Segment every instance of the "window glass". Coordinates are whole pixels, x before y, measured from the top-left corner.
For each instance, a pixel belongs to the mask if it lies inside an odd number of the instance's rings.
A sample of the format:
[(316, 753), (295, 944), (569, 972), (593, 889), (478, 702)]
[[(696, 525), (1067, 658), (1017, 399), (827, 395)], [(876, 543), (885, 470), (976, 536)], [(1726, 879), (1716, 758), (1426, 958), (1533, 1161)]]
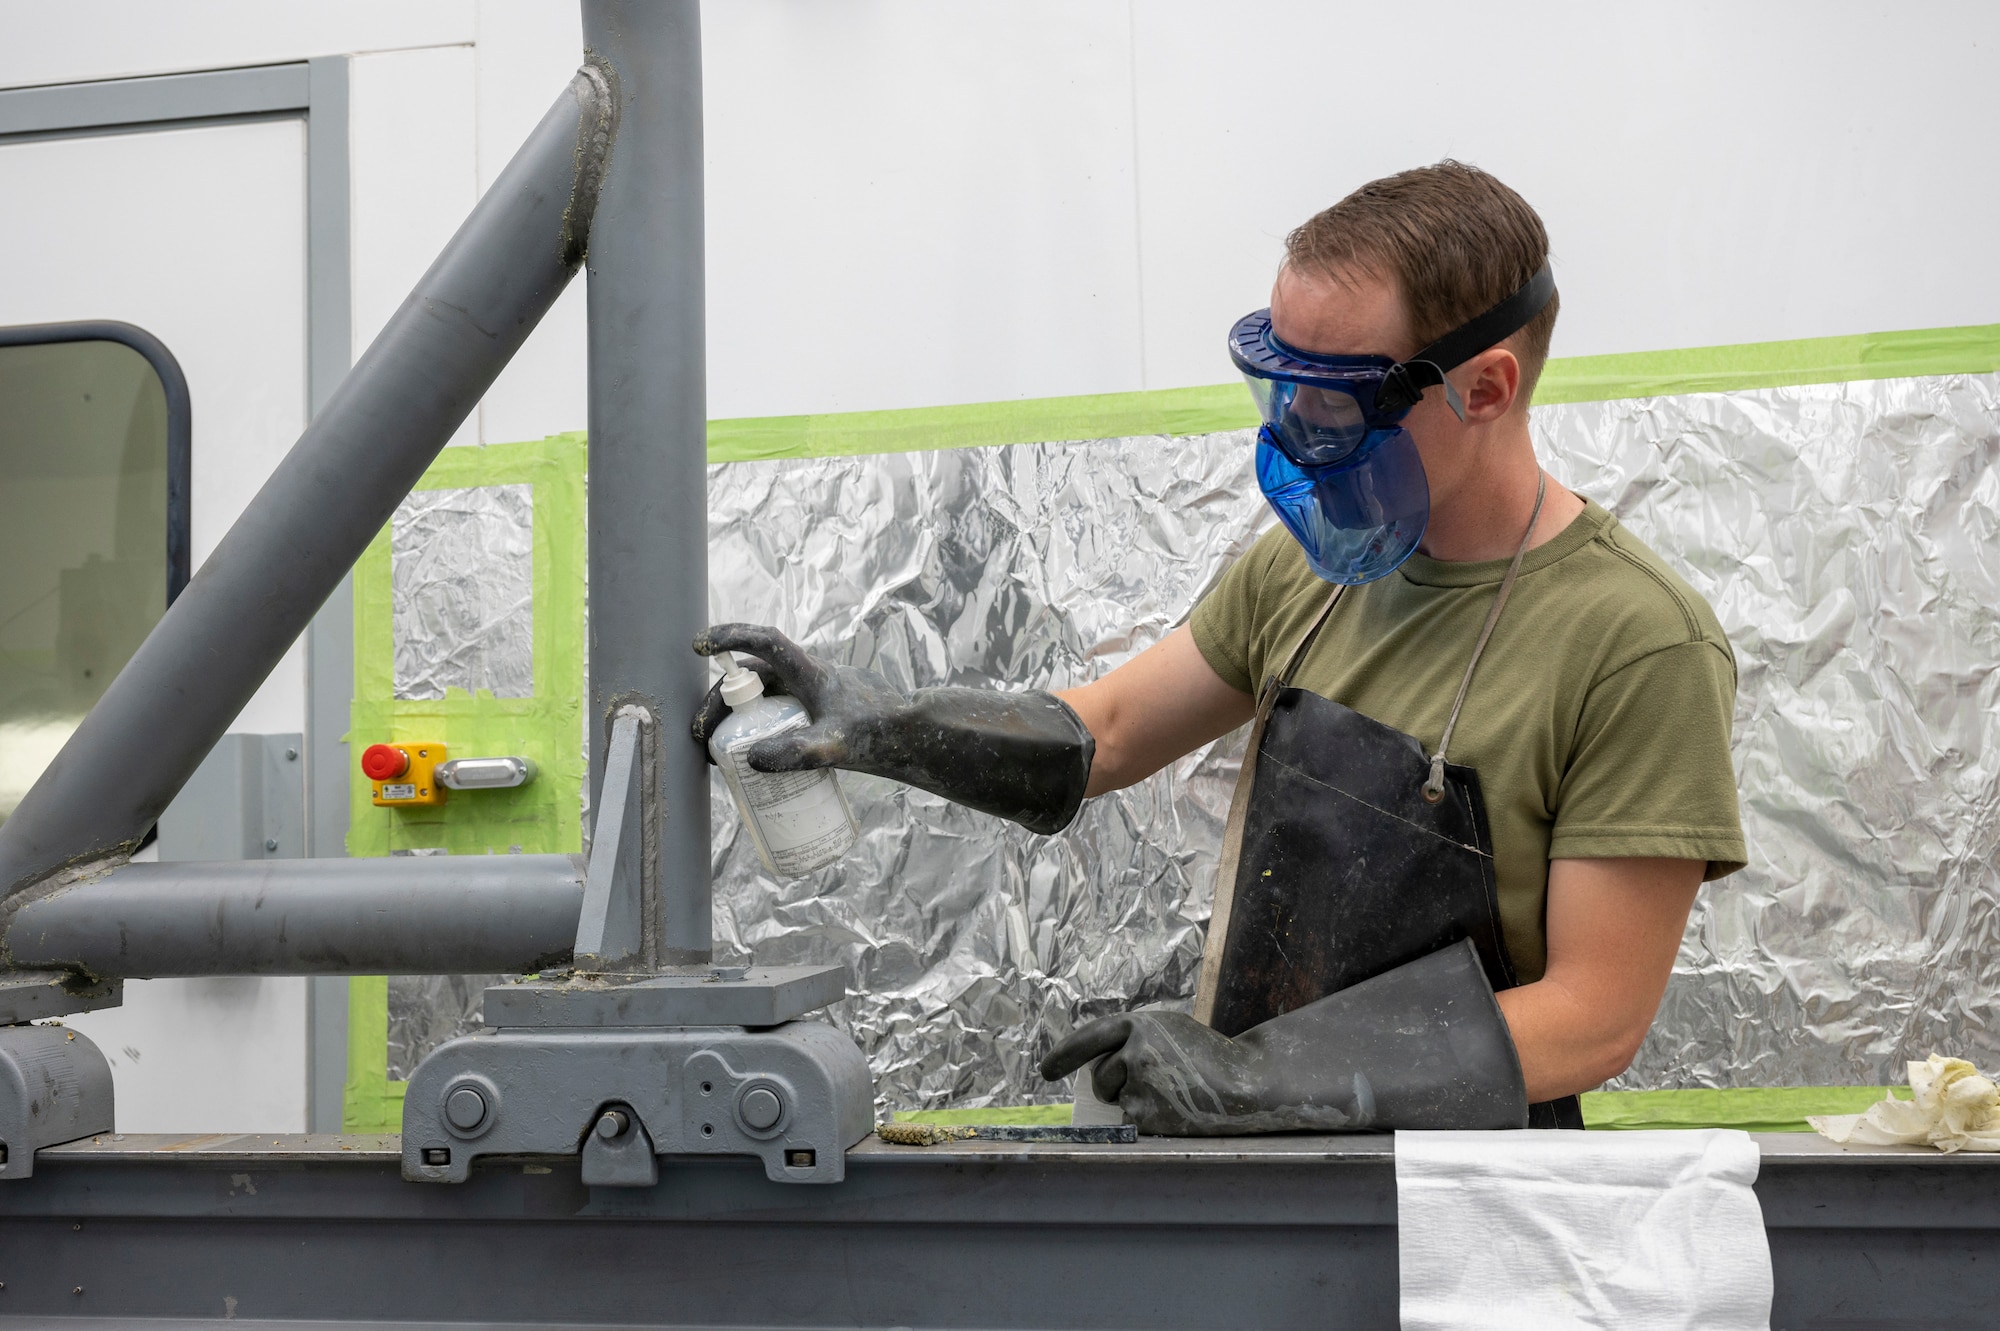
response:
[(143, 356), (117, 341), (82, 341), (0, 347), (0, 821), (13, 809), (164, 612), (169, 579), (168, 412), (161, 380)]

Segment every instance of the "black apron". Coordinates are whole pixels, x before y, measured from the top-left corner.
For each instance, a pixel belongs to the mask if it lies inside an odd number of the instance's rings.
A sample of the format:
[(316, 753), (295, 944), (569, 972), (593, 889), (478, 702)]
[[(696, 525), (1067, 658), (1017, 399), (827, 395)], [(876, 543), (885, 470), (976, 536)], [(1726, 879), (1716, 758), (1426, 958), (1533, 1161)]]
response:
[[(1229, 816), (1194, 1015), (1223, 1034), (1233, 1036), (1262, 1022), (1467, 938), (1473, 940), (1495, 991), (1518, 984), (1500, 924), (1491, 837), (1477, 773), (1444, 757), (1474, 671), (1511, 589), (1527, 546), (1526, 533), (1476, 643), (1437, 753), (1428, 757), (1417, 739), (1288, 682), (1345, 590), (1338, 587), (1281, 668), (1264, 686)], [(1529, 1127), (1583, 1128), (1580, 1102), (1573, 1096), (1530, 1106)]]

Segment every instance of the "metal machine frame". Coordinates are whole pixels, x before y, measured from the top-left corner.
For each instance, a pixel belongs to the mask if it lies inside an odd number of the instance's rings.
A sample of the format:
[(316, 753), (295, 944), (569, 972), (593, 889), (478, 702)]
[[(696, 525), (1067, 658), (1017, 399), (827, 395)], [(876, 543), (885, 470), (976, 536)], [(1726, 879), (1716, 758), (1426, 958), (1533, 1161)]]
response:
[[(0, 1028), (117, 1003), (122, 978), (204, 974), (334, 975), (542, 970), (538, 984), (488, 994), (488, 1032), (441, 1046), (412, 1076), (405, 1102), (405, 1178), (462, 1181), (473, 1156), (491, 1152), (580, 1153), (600, 1182), (648, 1183), (660, 1151), (760, 1154), (774, 1180), (832, 1182), (872, 1121), (872, 1085), (859, 1049), (830, 1029), (793, 1020), (845, 992), (840, 968), (711, 969), (707, 770), (696, 746), (672, 740), (707, 686), (690, 641), (706, 619), (706, 442), (700, 33), (697, 0), (583, 0), (586, 62), (201, 569), (0, 831)], [(509, 856), (502, 865), (452, 859), (131, 864), (129, 855), (322, 604), (339, 595), (354, 563), (581, 266), (589, 272), (589, 510), (591, 802), (598, 815), (587, 870), (572, 856)], [(87, 1038), (16, 1034), (0, 1046), (0, 1131), (11, 1095), (35, 1128), (0, 1177), (29, 1174), (35, 1148), (110, 1128), (109, 1069)], [(278, 109), (285, 75), (244, 91), (244, 115)], [(66, 128), (61, 105), (46, 113), (51, 133)]]
[[(51, 1149), (32, 1183), (0, 1186), (0, 1320), (198, 1318), (271, 1326), (302, 1318), (320, 1327), (375, 1320), (408, 1327), (654, 1325), (694, 1328), (1387, 1328), (1399, 1325), (1394, 1139), (1388, 1135), (1173, 1140), (1090, 1146), (961, 1142), (926, 1149), (866, 1142), (849, 1154), (847, 1182), (836, 1188), (784, 1188), (746, 1159), (676, 1160), (652, 1190), (594, 1187), (575, 1158), (482, 1161), (468, 1185), (443, 1191), (403, 1185), (394, 1137), (101, 1138)], [(1775, 1329), (1987, 1325), (1993, 1256), (2000, 1251), (2000, 1157), (1918, 1151), (1849, 1152), (1810, 1135), (1759, 1136), (1763, 1164), (1756, 1186), (1772, 1251)]]

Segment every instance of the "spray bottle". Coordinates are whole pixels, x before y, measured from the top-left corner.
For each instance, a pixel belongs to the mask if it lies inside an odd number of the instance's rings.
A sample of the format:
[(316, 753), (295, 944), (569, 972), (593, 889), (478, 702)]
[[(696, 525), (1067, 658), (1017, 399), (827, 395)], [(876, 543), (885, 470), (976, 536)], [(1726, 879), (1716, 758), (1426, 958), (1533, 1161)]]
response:
[(732, 713), (710, 734), (709, 751), (724, 776), (738, 810), (767, 869), (778, 877), (799, 878), (838, 860), (858, 837), (857, 825), (832, 769), (774, 773), (759, 772), (750, 766), (747, 753), (758, 741), (809, 725), (810, 719), (803, 705), (793, 698), (767, 696), (759, 674), (738, 666), (732, 654), (719, 653), (725, 671), (720, 694)]

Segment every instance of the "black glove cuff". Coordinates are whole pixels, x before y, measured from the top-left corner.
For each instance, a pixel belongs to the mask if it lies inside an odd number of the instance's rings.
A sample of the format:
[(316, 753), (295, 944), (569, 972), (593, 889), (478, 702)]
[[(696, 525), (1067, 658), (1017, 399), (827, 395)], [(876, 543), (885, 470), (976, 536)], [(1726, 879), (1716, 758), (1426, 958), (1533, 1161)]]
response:
[(924, 689), (911, 697), (908, 715), (895, 727), (893, 760), (870, 769), (976, 810), (1013, 821), (1040, 835), (1063, 831), (1074, 819), (1085, 796), (1094, 754), (1094, 741), (1087, 727), (1067, 703), (1047, 692), (1009, 693), (967, 688)]

